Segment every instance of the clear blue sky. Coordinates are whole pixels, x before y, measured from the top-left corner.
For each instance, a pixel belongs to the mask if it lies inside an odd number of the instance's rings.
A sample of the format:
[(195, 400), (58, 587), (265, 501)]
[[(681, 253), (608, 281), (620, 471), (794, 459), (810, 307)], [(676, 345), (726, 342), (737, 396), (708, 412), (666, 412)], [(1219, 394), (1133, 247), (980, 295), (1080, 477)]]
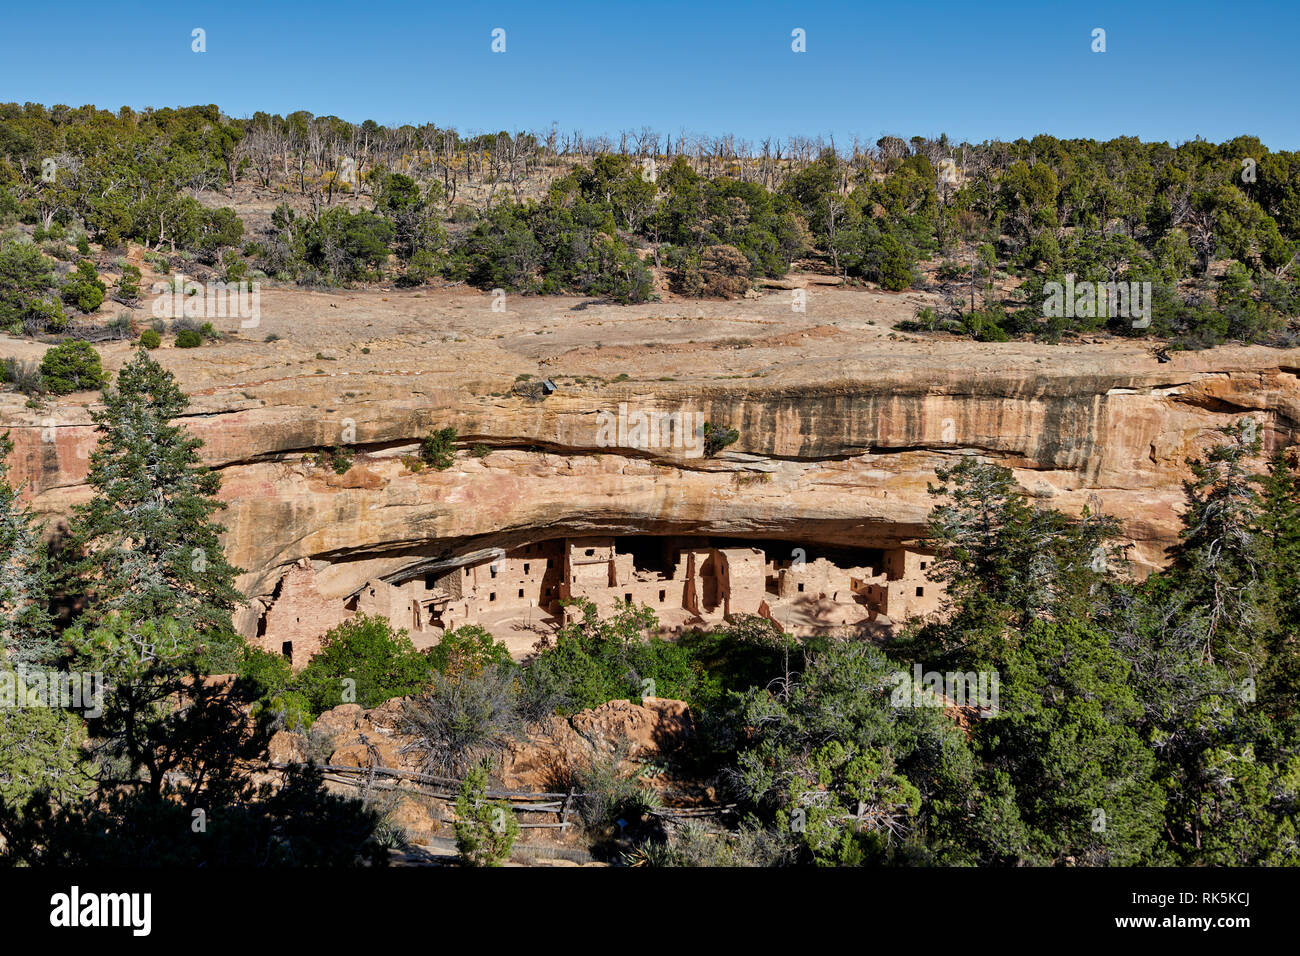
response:
[[(833, 133), (836, 138), (949, 134), (955, 140), (1011, 139), (1045, 132), (1064, 137), (1134, 135), (1149, 140), (1223, 139), (1249, 132), (1274, 149), (1300, 149), (1300, 0), (1073, 2), (958, 2), (722, 3), (665, 1), (653, 3), (363, 2), (95, 3), (73, 0), (58, 5), (10, 2), (0, 14), (0, 100), (134, 108), (214, 103), (233, 116), (304, 109), (356, 121), (432, 122), (467, 132), (559, 127), (594, 134), (649, 126), (665, 132), (732, 133), (752, 140)], [(207, 31), (207, 53), (191, 53), (191, 29)], [(492, 54), (490, 32), (506, 29), (506, 54)], [(807, 53), (791, 52), (791, 30), (806, 30)], [(1092, 53), (1091, 31), (1106, 29), (1107, 53)]]

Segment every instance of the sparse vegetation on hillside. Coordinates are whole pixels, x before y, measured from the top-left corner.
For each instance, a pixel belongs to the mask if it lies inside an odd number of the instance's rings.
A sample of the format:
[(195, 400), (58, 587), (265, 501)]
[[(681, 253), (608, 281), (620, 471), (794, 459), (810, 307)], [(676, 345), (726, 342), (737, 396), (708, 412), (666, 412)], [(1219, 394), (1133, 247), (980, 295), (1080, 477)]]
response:
[[(943, 299), (934, 328), (991, 342), (1027, 335), (1053, 340), (1093, 332), (1161, 336), (1186, 349), (1232, 340), (1294, 343), (1300, 306), (1300, 220), (1296, 213), (1300, 157), (1244, 136), (1219, 144), (1035, 139), (971, 144), (938, 138), (888, 136), (838, 152), (812, 139), (767, 145), (757, 154), (732, 138), (692, 141), (649, 134), (618, 143), (503, 133), (471, 138), (437, 127), (357, 125), (304, 112), (233, 119), (208, 106), (134, 112), (2, 104), (0, 122), (10, 144), (0, 172), (0, 216), (27, 225), (57, 259), (83, 258), (62, 283), (37, 244), (7, 240), (0, 247), (0, 326), (36, 335), (63, 328), (59, 299), (92, 312), (104, 292), (86, 257), (62, 244), (70, 235), (115, 251), (128, 240), (147, 246), (154, 268), (169, 272), (168, 254), (182, 254), (232, 281), (253, 272), (310, 286), (394, 279), (407, 288), (443, 278), (521, 294), (571, 293), (636, 303), (653, 297), (655, 270), (678, 295), (740, 296), (758, 279), (781, 277), (796, 263), (892, 291), (925, 287)], [(1049, 283), (1151, 283), (1139, 320), (1098, 297), (1053, 311)], [(214, 198), (237, 203), (239, 190), (276, 190), (282, 200), (249, 234), (236, 206), (200, 204), (183, 190), (192, 182), (205, 182)], [(55, 152), (81, 162), (79, 176), (41, 177), (41, 158)], [(124, 268), (116, 297), (133, 302), (133, 276)]]

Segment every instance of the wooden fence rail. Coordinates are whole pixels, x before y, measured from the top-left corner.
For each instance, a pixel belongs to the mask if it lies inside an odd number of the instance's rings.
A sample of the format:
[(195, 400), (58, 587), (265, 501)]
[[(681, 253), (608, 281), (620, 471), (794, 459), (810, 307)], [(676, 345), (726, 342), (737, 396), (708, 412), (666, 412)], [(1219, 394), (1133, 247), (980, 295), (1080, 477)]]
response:
[[(378, 776), (407, 779), (423, 785), (416, 793), (453, 804), (459, 797), (459, 788), (461, 781), (394, 768), (320, 764), (325, 779), (355, 787), (365, 786)], [(566, 793), (540, 793), (520, 791), (485, 790), (485, 798), (506, 801), (516, 813), (553, 813), (561, 817), (558, 823), (518, 821), (520, 828), (565, 828), (569, 826), (574, 800), (582, 795), (573, 790)], [(289, 768), (290, 764), (266, 762), (268, 769), (284, 770)], [(392, 792), (401, 792), (395, 785), (379, 785), (377, 789)], [(454, 784), (455, 790), (437, 788), (439, 784)]]
[[(375, 776), (410, 780), (423, 786), (414, 792), (453, 804), (459, 796), (460, 780), (383, 766), (363, 767), (327, 764), (320, 766), (328, 780), (356, 787), (366, 786), (367, 781), (358, 778), (370, 778), (371, 786)], [(528, 813), (554, 813), (560, 817), (560, 822), (555, 823), (519, 821), (520, 827), (541, 828), (568, 828), (575, 801), (585, 795), (572, 789), (566, 793), (543, 793), (503, 790), (485, 790), (485, 798), (509, 802), (513, 811)], [(737, 805), (733, 804), (677, 808), (660, 808), (650, 811), (652, 815), (668, 821), (687, 820), (711, 817), (735, 809)], [(291, 764), (266, 762), (266, 768), (285, 771)], [(381, 784), (377, 789), (398, 793), (399, 787)]]

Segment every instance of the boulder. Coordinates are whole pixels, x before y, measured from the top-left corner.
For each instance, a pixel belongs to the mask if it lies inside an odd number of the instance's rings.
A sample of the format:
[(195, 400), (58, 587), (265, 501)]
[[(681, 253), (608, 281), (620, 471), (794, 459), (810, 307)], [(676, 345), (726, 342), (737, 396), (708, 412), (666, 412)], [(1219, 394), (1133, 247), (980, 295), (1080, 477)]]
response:
[(358, 722), (363, 716), (363, 709), (359, 704), (350, 703), (339, 705), (321, 714), (312, 725), (317, 729), (341, 732), (351, 731), (357, 728)]
[(626, 700), (615, 700), (573, 716), (572, 725), (575, 731), (605, 752), (613, 753), (626, 741), (629, 759), (642, 760), (668, 754), (680, 748), (694, 732), (693, 720), (687, 704), (679, 700), (647, 698), (639, 705)]
[(442, 823), (428, 801), (412, 794), (402, 794), (397, 799), (396, 805), (385, 814), (386, 821), (393, 826), (401, 829), (410, 843), (417, 844), (427, 844), (433, 835), (442, 828)]
[(361, 735), (360, 737), (347, 741), (332, 753), (329, 761), (331, 765), (365, 768), (373, 765), (390, 768), (399, 768), (401, 759), (398, 748), (393, 741), (385, 737), (376, 735)]
[(526, 739), (509, 743), (500, 774), (504, 788), (536, 792), (550, 792), (563, 787), (577, 769), (589, 760), (593, 752), (591, 744), (576, 732), (567, 720), (560, 718), (550, 718), (541, 728)]
[(307, 741), (301, 734), (282, 730), (275, 733), (271, 738), (268, 744), (268, 760), (273, 763), (282, 764), (307, 762)]
[(381, 732), (396, 733), (401, 725), (402, 712), (410, 698), (403, 697), (390, 700), (367, 712), (365, 719), (374, 730)]
[(575, 715), (568, 720), (553, 718), (537, 733), (509, 747), (501, 772), (505, 788), (549, 793), (572, 778), (572, 774), (600, 754), (614, 754), (627, 747), (626, 771), (631, 772), (636, 764), (671, 754), (684, 745), (694, 733), (694, 724), (688, 705), (681, 701), (666, 699), (646, 699), (640, 705), (624, 700), (613, 701)]
[(321, 742), (321, 751), (335, 751), (345, 742), (356, 737), (358, 726), (365, 714), (359, 704), (343, 704), (321, 714), (312, 724), (310, 734), (314, 740)]

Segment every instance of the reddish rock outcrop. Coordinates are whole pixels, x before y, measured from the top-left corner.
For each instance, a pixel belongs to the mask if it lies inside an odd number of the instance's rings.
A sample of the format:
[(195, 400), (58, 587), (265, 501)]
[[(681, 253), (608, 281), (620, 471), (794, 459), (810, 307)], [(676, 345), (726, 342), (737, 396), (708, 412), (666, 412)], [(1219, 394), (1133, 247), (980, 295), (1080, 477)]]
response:
[[(593, 760), (618, 755), (623, 772), (632, 773), (639, 765), (669, 759), (690, 743), (696, 729), (687, 703), (669, 699), (645, 699), (640, 705), (627, 700), (614, 700), (566, 718), (551, 717), (525, 739), (511, 742), (498, 773), (504, 788), (539, 793), (560, 785)], [(418, 763), (412, 752), (402, 753), (412, 739), (397, 732), (403, 700), (397, 699), (368, 712), (355, 704), (340, 705), (318, 716), (309, 733), (329, 754), (329, 764), (362, 768), (376, 766), (415, 771)], [(305, 761), (309, 746), (306, 736), (281, 730), (271, 740), (270, 759), (274, 762)]]
[[(227, 556), (247, 572), (238, 582), (252, 601), (237, 622), (250, 637), (280, 579), (307, 559), (323, 601), (342, 602), (368, 582), (419, 563), (547, 538), (618, 533), (759, 537), (864, 547), (896, 547), (924, 533), (935, 469), (972, 453), (1007, 465), (1033, 498), (1074, 514), (1093, 499), (1122, 522), (1123, 542), (1139, 568), (1156, 567), (1177, 535), (1186, 458), (1201, 451), (1217, 426), (1249, 414), (1258, 421), (1267, 451), (1300, 437), (1300, 364), (1291, 350), (1233, 346), (1156, 358), (1147, 342), (1109, 339), (1061, 344), (975, 342), (898, 336), (888, 326), (929, 299), (820, 287), (810, 294), (806, 313), (791, 314), (788, 294), (777, 290), (753, 302), (695, 305), (603, 306), (572, 299), (515, 297), (507, 314), (492, 313), (484, 296), (461, 290), (412, 298), (358, 292), (339, 297), (268, 289), (256, 341), (233, 333), (218, 347), (155, 353), (193, 397), (186, 426), (204, 442), (204, 458), (221, 473)], [(9, 392), (0, 395), (0, 426), (15, 439), (14, 474), (53, 529), (88, 492), (84, 479), (95, 437), (89, 414), (95, 394), (70, 395), (39, 411)], [(636, 411), (687, 412), (738, 428), (740, 439), (717, 458), (686, 458), (681, 450), (601, 447), (596, 419), (623, 404)], [(490, 450), (480, 458), (462, 450), (452, 468), (412, 470), (404, 461), (432, 429), (446, 426)], [(356, 451), (354, 470), (343, 477), (313, 462), (314, 451), (345, 443)], [(550, 375), (560, 387), (542, 401), (510, 393), (518, 374)], [(110, 371), (126, 361), (127, 343), (100, 346)], [(36, 360), (45, 346), (10, 340), (5, 353)]]
[(268, 760), (272, 763), (278, 764), (299, 763), (307, 761), (308, 753), (307, 741), (301, 734), (281, 730), (272, 735), (268, 744)]

